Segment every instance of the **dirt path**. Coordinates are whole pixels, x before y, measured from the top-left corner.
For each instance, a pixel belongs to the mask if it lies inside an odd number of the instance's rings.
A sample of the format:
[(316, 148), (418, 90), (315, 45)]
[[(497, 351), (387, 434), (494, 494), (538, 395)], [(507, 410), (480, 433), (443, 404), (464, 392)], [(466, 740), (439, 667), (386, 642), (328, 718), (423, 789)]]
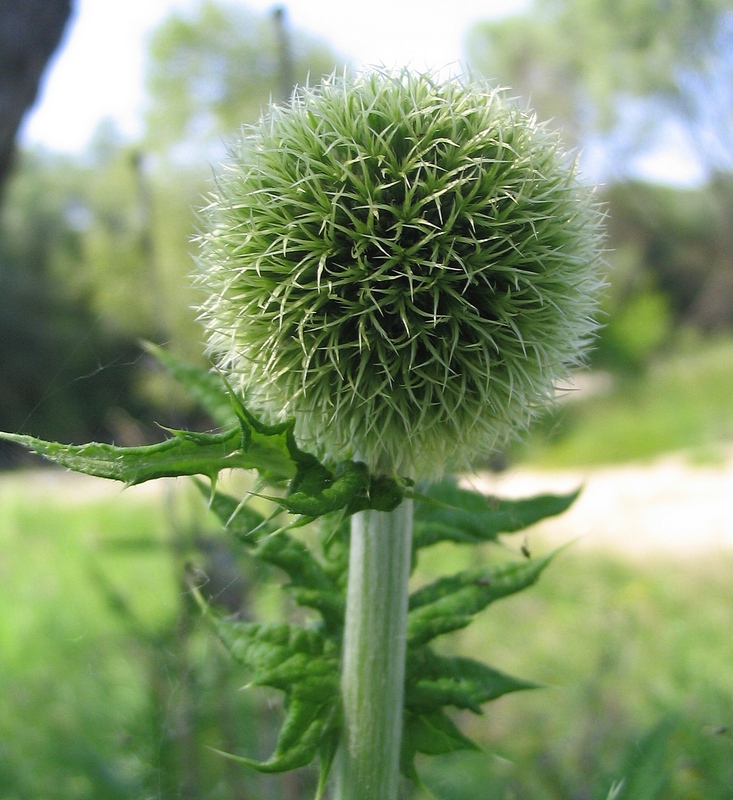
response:
[(481, 474), (471, 483), (482, 491), (504, 497), (518, 497), (547, 492), (558, 493), (571, 491), (579, 486), (584, 487), (580, 497), (568, 512), (533, 529), (530, 536), (545, 539), (554, 544), (579, 539), (577, 546), (617, 549), (635, 555), (661, 551), (692, 554), (697, 551), (718, 549), (733, 551), (733, 446), (722, 463), (714, 466), (694, 466), (681, 456), (668, 456), (648, 464), (565, 471), (536, 471), (519, 468), (499, 475)]

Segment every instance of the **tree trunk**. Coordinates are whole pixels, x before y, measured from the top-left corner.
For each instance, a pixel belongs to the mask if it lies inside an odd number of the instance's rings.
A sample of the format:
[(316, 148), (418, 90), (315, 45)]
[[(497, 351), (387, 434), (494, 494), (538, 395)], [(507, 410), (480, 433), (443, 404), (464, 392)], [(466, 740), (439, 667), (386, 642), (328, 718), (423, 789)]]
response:
[(59, 44), (66, 24), (71, 14), (71, 0), (1, 0), (0, 5), (0, 192), (8, 176), (12, 162), (15, 138), (26, 111), (34, 104), (43, 73), (51, 57)]

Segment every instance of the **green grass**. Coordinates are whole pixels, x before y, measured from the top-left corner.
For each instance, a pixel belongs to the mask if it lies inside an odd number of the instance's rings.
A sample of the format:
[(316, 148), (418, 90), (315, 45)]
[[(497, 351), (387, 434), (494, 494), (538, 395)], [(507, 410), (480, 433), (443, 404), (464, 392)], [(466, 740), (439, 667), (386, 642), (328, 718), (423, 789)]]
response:
[[(0, 800), (164, 800), (187, 796), (208, 800), (233, 800), (259, 796), (265, 780), (232, 766), (205, 746), (269, 755), (278, 714), (266, 706), (267, 697), (238, 691), (244, 681), (192, 607), (182, 583), (183, 562), (189, 559), (209, 570), (200, 553), (190, 547), (191, 537), (206, 532), (203, 505), (196, 492), (154, 493), (113, 490), (98, 498), (84, 499), (95, 480), (82, 478), (55, 487), (46, 477), (29, 473), (0, 477), (0, 682), (4, 696), (0, 708)], [(284, 786), (274, 778), (276, 792)]]
[(722, 446), (733, 442), (733, 340), (729, 337), (712, 340), (698, 340), (657, 360), (643, 377), (617, 378), (613, 389), (607, 393), (563, 404), (557, 413), (543, 422), (513, 454), (516, 459), (547, 467), (560, 467), (615, 463), (650, 459), (666, 452), (687, 450), (692, 459), (713, 459), (720, 454)]
[[(180, 559), (170, 552), (171, 527), (166, 517), (173, 507), (179, 526), (204, 526), (202, 511), (191, 511), (191, 497), (174, 507), (155, 497), (128, 492), (82, 501), (66, 488), (61, 493), (20, 475), (0, 478), (0, 678), (4, 690), (0, 713), (0, 799), (5, 800), (160, 800), (182, 796), (182, 730), (193, 724), (188, 762), (197, 765), (197, 800), (307, 798), (311, 777), (261, 779), (212, 755), (206, 745), (268, 755), (277, 711), (267, 706), (268, 697), (237, 690), (244, 682), (210, 636), (186, 610), (185, 593), (178, 582)], [(733, 557), (632, 561), (570, 550), (560, 555), (534, 589), (495, 604), (478, 622), (446, 642), (446, 650), (476, 657), (517, 676), (542, 682), (547, 688), (506, 697), (487, 706), (485, 717), (462, 716), (460, 725), (486, 748), (483, 753), (423, 760), (419, 767), (438, 800), (605, 800), (612, 782), (625, 778), (632, 789), (619, 800), (729, 800), (733, 793), (733, 738), (717, 731), (733, 723), (733, 638), (729, 636), (733, 591)], [(419, 580), (425, 580), (489, 557), (490, 552), (444, 546), (421, 557)], [(257, 592), (254, 602), (272, 612), (278, 597)], [(651, 763), (663, 782), (654, 788), (643, 772)]]
[(129, 633), (126, 621), (108, 605), (97, 584), (103, 574), (130, 597), (141, 627), (153, 632), (175, 617), (176, 600), (169, 560), (163, 550), (151, 550), (143, 560), (114, 554), (104, 548), (104, 542), (142, 537), (159, 543), (166, 530), (161, 503), (127, 502), (123, 495), (85, 503), (51, 488), (45, 479), (38, 483), (15, 475), (0, 482), (0, 545), (4, 572), (0, 592), (0, 662), (4, 699), (0, 712), (3, 748), (0, 773), (0, 797), (84, 798), (97, 792), (102, 798), (129, 797), (144, 785), (144, 760), (151, 756), (131, 744), (145, 737), (148, 700), (145, 676), (147, 652)]

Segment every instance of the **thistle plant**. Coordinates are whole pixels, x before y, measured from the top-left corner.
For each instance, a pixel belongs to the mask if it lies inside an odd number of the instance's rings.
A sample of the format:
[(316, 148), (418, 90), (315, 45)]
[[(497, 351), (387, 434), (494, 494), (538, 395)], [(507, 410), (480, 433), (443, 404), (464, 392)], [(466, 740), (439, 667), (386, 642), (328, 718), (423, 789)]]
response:
[[(293, 418), (297, 436), (328, 459), (359, 458), (372, 472), (416, 478), (436, 477), (452, 466), (466, 466), (505, 442), (551, 400), (557, 381), (566, 377), (591, 340), (600, 280), (599, 215), (555, 138), (528, 115), (505, 103), (498, 91), (404, 72), (376, 73), (300, 91), (289, 106), (273, 107), (257, 126), (246, 128), (204, 211), (199, 283), (208, 295), (201, 308), (212, 353), (255, 408), (272, 421)], [(391, 512), (365, 511), (353, 516), (342, 677), (344, 727), (337, 778), (339, 800), (389, 800), (396, 797), (402, 715), (412, 507), (409, 500)]]
[[(288, 106), (272, 106), (256, 126), (245, 128), (201, 213), (197, 283), (203, 294), (200, 311), (217, 372), (203, 374), (158, 350), (154, 351), (223, 426), (215, 433), (176, 432), (163, 444), (128, 449), (95, 444), (75, 447), (6, 434), (70, 468), (132, 484), (167, 475), (205, 475), (211, 509), (252, 554), (287, 573), (293, 598), (319, 615), (318, 628), (238, 622), (220, 618), (191, 587), (223, 642), (259, 685), (275, 686), (286, 694), (287, 713), (275, 752), (266, 763), (231, 755), (265, 773), (287, 770), (320, 758), (319, 798), (332, 771), (336, 800), (396, 800), (400, 773), (416, 781), (415, 753), (438, 754), (473, 746), (444, 712), (449, 705), (474, 711), (502, 694), (533, 686), (470, 659), (442, 657), (431, 648), (433, 639), (464, 626), (490, 603), (532, 585), (552, 556), (462, 571), (409, 594), (407, 582), (420, 549), (445, 540), (468, 545), (489, 542), (567, 508), (575, 495), (490, 503), (441, 476), (472, 465), (519, 432), (553, 399), (556, 384), (580, 364), (597, 326), (595, 315), (602, 279), (601, 214), (554, 135), (488, 87), (402, 71), (331, 80), (296, 93)], [(257, 496), (270, 498), (274, 511), (268, 517), (216, 489), (218, 473), (231, 467), (258, 471)], [(320, 526), (319, 546), (311, 552), (290, 530), (317, 520)]]

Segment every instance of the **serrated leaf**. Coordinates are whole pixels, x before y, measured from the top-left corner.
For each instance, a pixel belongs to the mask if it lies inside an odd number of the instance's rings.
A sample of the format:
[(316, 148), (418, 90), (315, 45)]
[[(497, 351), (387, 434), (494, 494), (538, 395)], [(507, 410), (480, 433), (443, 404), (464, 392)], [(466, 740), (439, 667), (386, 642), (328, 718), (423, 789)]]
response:
[(365, 494), (355, 493), (347, 507), (347, 513), (352, 514), (362, 510), (371, 509), (384, 512), (389, 512), (395, 510), (405, 498), (408, 489), (414, 485), (412, 480), (396, 476), (377, 475), (370, 477), (367, 490)]
[(323, 699), (336, 690), (338, 682), (337, 668), (339, 655), (337, 646), (323, 637), (320, 632), (283, 624), (252, 623), (226, 620), (212, 613), (210, 617), (217, 633), (234, 658), (253, 672), (252, 685), (265, 685), (287, 691), (291, 685), (307, 679), (317, 693), (321, 693)]
[(298, 604), (315, 609), (320, 613), (329, 632), (337, 632), (343, 628), (345, 601), (342, 591), (304, 544), (283, 532), (264, 539), (253, 555), (258, 558), (280, 568), (289, 576), (291, 583), (287, 587)]
[(208, 433), (184, 431), (171, 431), (172, 437), (158, 444), (139, 447), (125, 447), (96, 443), (81, 445), (69, 445), (41, 440), (32, 436), (0, 432), (0, 438), (21, 444), (50, 460), (77, 472), (120, 481), (128, 485), (134, 485), (158, 478), (197, 475), (204, 475), (214, 481), (219, 472), (225, 469), (257, 470), (260, 474), (276, 479), (294, 478), (297, 467), (291, 456), (293, 445), (291, 425), (265, 426), (256, 422), (251, 425), (246, 419), (240, 417), (240, 424), (219, 433)]
[(264, 773), (277, 773), (289, 771), (310, 764), (319, 751), (324, 731), (332, 711), (332, 706), (325, 704), (315, 704), (294, 698), (290, 702), (277, 742), (273, 755), (266, 762), (229, 753), (212, 748), (216, 752), (225, 757)]
[(272, 666), (269, 670), (259, 669), (250, 685), (269, 686), (287, 692), (297, 692), (299, 696), (314, 700), (329, 700), (335, 697), (338, 689), (338, 659), (334, 653), (331, 657), (324, 654), (315, 655), (307, 652), (292, 652), (282, 662)]
[(440, 579), (417, 591), (410, 597), (407, 626), (408, 644), (415, 647), (424, 644), (437, 636), (466, 626), (477, 613), (496, 600), (522, 590), (533, 584), (555, 555), (551, 554), (545, 557), (489, 567), (474, 568)]
[[(292, 423), (281, 426), (273, 426), (269, 428), (259, 425), (247, 427), (248, 423), (240, 417), (240, 425), (245, 443), (243, 448), (250, 463), (243, 469), (256, 469), (260, 474), (260, 478), (269, 483), (274, 483), (293, 478), (297, 470), (297, 466), (292, 455), (293, 444)], [(248, 420), (252, 419), (248, 414)]]
[(292, 586), (287, 586), (294, 600), (298, 605), (313, 609), (320, 613), (326, 627), (326, 632), (330, 635), (338, 635), (343, 630), (345, 611), (345, 599), (340, 591), (329, 590), (317, 590)]
[(405, 705), (410, 711), (426, 713), (438, 710), (448, 705), (480, 714), (482, 705), (506, 694), (519, 691), (540, 688), (536, 683), (515, 678), (491, 667), (469, 658), (439, 656), (427, 647), (411, 650), (408, 657), (406, 672)]
[(331, 768), (333, 764), (340, 740), (340, 724), (337, 723), (335, 712), (334, 719), (326, 727), (321, 737), (321, 741), (319, 749), (319, 777), (315, 796), (314, 800), (321, 800), (326, 787)]
[(339, 697), (339, 677), (338, 673), (339, 653), (338, 645), (322, 636), (319, 632), (308, 630), (285, 624), (273, 625), (226, 620), (211, 610), (194, 586), (194, 596), (234, 659), (248, 668), (253, 674), (251, 685), (269, 686), (282, 690), (286, 697), (286, 717), (280, 732), (275, 750), (271, 758), (263, 762), (237, 755), (221, 753), (227, 757), (263, 772), (283, 772), (308, 764), (320, 751), (333, 726)]
[(134, 485), (157, 478), (190, 475), (205, 475), (213, 479), (223, 469), (240, 467), (247, 468), (256, 468), (249, 458), (241, 452), (241, 434), (238, 428), (232, 428), (221, 433), (211, 434), (177, 431), (172, 438), (158, 444), (139, 447), (118, 447), (106, 444), (92, 443), (81, 445), (66, 445), (42, 440), (26, 435), (0, 433), (0, 438), (19, 443), (50, 460), (74, 471), (98, 477), (113, 479), (129, 485)]
[(292, 455), (297, 467), (296, 474), (288, 486), (288, 496), (296, 500), (301, 497), (305, 499), (313, 498), (332, 486), (336, 476), (334, 472), (323, 464), (311, 454), (298, 450)]
[[(339, 585), (304, 544), (280, 529), (275, 535), (268, 535), (277, 530), (275, 523), (269, 521), (261, 514), (226, 494), (216, 492), (210, 502), (210, 507), (222, 522), (226, 529), (250, 549), (254, 557), (279, 568), (287, 574), (291, 582), (287, 587), (297, 604), (315, 609), (321, 614), (329, 631), (340, 631), (343, 626), (344, 610), (344, 597)], [(200, 484), (201, 491), (205, 492), (207, 488)]]
[(230, 427), (237, 422), (237, 417), (234, 411), (227, 386), (220, 374), (210, 369), (206, 369), (177, 357), (160, 347), (150, 342), (144, 342), (143, 347), (160, 363), (166, 368), (177, 381), (181, 384), (204, 411), (221, 427)]
[[(286, 718), (281, 729), (273, 757), (266, 763), (269, 771), (281, 772), (308, 765), (318, 753), (324, 729), (328, 722), (336, 702), (335, 698), (319, 704), (298, 697), (297, 693), (289, 701)], [(263, 764), (257, 768), (262, 771)]]
[(336, 585), (345, 588), (348, 574), (350, 534), (350, 519), (344, 514), (339, 512), (322, 517), (319, 521), (318, 528), (318, 536), (320, 548), (324, 559), (323, 566)]
[(414, 713), (406, 710), (403, 719), (403, 728), (400, 759), (400, 769), (403, 775), (419, 785), (419, 779), (414, 764), (414, 759), (417, 753), (429, 755), (440, 755), (462, 750), (479, 750), (478, 746), (462, 733), (448, 717), (441, 711), (425, 714)]
[(279, 483), (284, 477), (291, 480), (296, 478), (299, 458), (314, 458), (298, 448), (294, 436), (294, 420), (290, 420), (272, 425), (265, 424), (248, 411), (234, 391), (229, 389), (230, 400), (241, 429), (244, 451), (250, 456), (258, 459), (258, 463), (253, 468), (258, 470), (261, 480), (265, 483)]
[(316, 518), (347, 507), (357, 498), (362, 498), (368, 504), (369, 473), (366, 465), (360, 462), (346, 461), (339, 464), (335, 473), (329, 470), (317, 461), (314, 456), (307, 459), (300, 459), (298, 463), (298, 471), (289, 488), (288, 494), (283, 498), (276, 498), (279, 505), (291, 513), (311, 518)]
[(432, 755), (446, 754), (461, 749), (468, 749), (479, 750), (478, 746), (460, 732), (453, 722), (442, 712), (424, 715), (408, 712), (410, 719), (406, 724), (405, 729), (417, 752)]
[(307, 547), (302, 543), (286, 533), (279, 533), (263, 540), (257, 548), (255, 556), (282, 569), (290, 578), (295, 585), (313, 589), (328, 590), (334, 588), (333, 582)]
[(512, 533), (526, 528), (548, 517), (557, 515), (566, 510), (578, 496), (579, 491), (564, 495), (543, 495), (515, 500), (507, 500), (484, 496), (478, 492), (460, 488), (453, 479), (447, 479), (428, 488), (426, 495), (416, 503), (413, 537), (415, 550), (443, 541), (473, 544), (495, 540), (501, 533)]

